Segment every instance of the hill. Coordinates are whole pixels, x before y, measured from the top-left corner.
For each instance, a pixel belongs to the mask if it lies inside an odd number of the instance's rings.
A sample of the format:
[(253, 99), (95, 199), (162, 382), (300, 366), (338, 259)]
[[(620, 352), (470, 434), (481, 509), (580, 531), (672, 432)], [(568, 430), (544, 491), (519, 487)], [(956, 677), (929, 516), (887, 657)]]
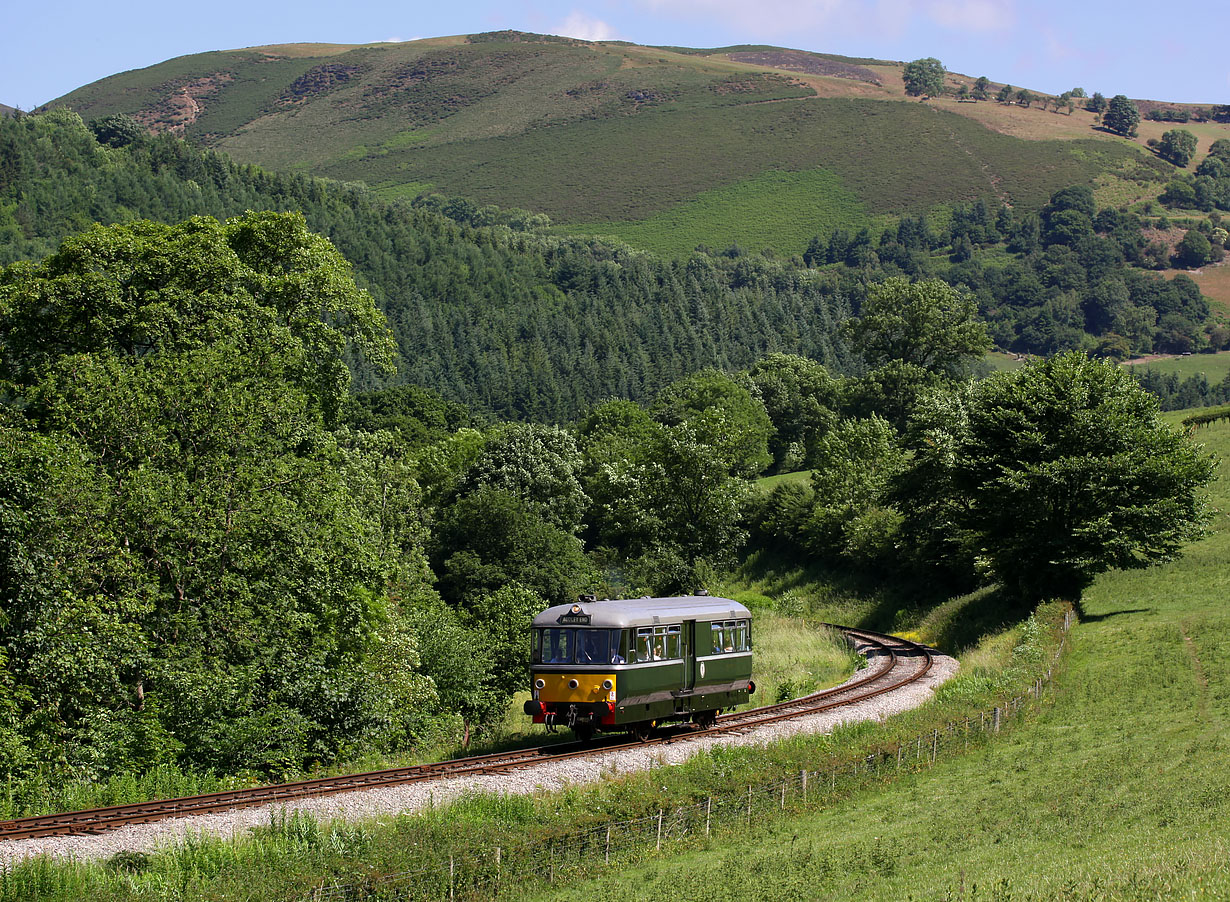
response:
[(590, 42), (511, 32), (375, 45), (282, 45), (190, 55), (104, 79), (54, 101), (91, 119), (123, 111), (155, 130), (179, 133), (247, 162), (366, 183), (388, 199), (431, 191), (546, 213), (568, 231), (614, 234), (645, 248), (682, 255), (699, 243), (801, 253), (811, 236), (980, 198), (1033, 209), (1065, 185), (1116, 179), (1142, 157), (1132, 142), (1092, 130), (1093, 113), (1064, 114), (991, 103), (958, 103), (950, 98), (918, 103), (903, 96), (900, 63), (852, 59), (773, 47), (741, 47), (698, 50)]

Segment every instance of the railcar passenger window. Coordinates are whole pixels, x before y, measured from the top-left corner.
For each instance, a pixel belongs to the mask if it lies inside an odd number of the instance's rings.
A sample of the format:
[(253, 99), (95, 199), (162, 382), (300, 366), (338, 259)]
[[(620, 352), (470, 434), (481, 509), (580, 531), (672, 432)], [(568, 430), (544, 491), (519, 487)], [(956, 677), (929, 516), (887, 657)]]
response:
[(715, 622), (711, 624), (712, 650), (714, 654), (722, 653), (723, 647), (721, 626), (721, 622)]
[(682, 656), (681, 643), (681, 626), (671, 626), (666, 629), (665, 656), (670, 659), (680, 659)]
[(735, 647), (737, 651), (745, 652), (750, 650), (749, 626), (748, 620), (741, 620), (737, 622), (736, 634), (737, 636)]
[(641, 662), (653, 661), (652, 649), (653, 631), (652, 627), (642, 628), (637, 630), (636, 645), (636, 652), (637, 660)]
[(543, 630), (542, 645), (542, 662), (550, 664), (567, 664), (573, 662), (574, 635), (575, 629), (548, 628)]

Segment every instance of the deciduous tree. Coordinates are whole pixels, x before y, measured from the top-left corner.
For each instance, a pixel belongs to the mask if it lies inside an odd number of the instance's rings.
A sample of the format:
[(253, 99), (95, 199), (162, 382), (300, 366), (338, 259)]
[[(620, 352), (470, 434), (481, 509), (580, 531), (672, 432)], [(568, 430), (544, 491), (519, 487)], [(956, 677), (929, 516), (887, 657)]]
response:
[(910, 96), (930, 95), (934, 96), (943, 93), (943, 79), (946, 71), (941, 61), (935, 58), (923, 58), (907, 63), (904, 68), (903, 75), (905, 86), (905, 92)]
[(1214, 473), (1213, 460), (1160, 418), (1156, 399), (1119, 367), (1069, 353), (986, 379), (974, 387), (969, 405), (968, 428), (956, 440), (952, 458), (953, 486), (963, 500), (960, 520), (991, 573), (1008, 590), (1029, 601), (1061, 597), (1077, 601), (1096, 574), (1111, 568), (1140, 568), (1175, 557), (1184, 543), (1200, 533), (1205, 517), (1203, 489)]
[(937, 373), (955, 373), (970, 359), (980, 357), (991, 347), (986, 328), (977, 318), (977, 308), (973, 299), (944, 282), (935, 279), (912, 283), (902, 277), (893, 277), (871, 289), (858, 317), (850, 322), (847, 333), (869, 362), (877, 366), (893, 361), (901, 361)]
[(1103, 125), (1109, 130), (1126, 137), (1135, 136), (1140, 119), (1139, 111), (1134, 103), (1124, 95), (1116, 95), (1109, 101), (1106, 111), (1103, 116)]
[(1159, 156), (1180, 167), (1186, 167), (1196, 152), (1197, 146), (1197, 140), (1194, 134), (1184, 129), (1171, 129), (1163, 134), (1158, 150)]

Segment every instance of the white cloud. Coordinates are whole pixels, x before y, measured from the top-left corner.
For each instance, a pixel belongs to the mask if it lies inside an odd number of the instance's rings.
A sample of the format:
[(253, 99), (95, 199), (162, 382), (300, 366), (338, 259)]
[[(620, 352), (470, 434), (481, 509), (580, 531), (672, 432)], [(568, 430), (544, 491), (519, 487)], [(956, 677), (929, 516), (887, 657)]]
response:
[(938, 24), (956, 30), (986, 32), (1006, 30), (1016, 22), (1016, 12), (1013, 0), (935, 0), (926, 6), (926, 15)]
[(853, 19), (858, 13), (850, 8), (852, 4), (838, 0), (812, 0), (800, 3), (789, 0), (763, 0), (751, 4), (743, 0), (640, 0), (641, 5), (655, 12), (662, 13), (678, 19), (689, 20), (700, 17), (716, 20), (723, 24), (736, 27), (754, 36), (785, 34)]
[(617, 39), (617, 34), (614, 28), (607, 23), (580, 11), (574, 10), (563, 23), (553, 29), (554, 33), (587, 41), (603, 41)]

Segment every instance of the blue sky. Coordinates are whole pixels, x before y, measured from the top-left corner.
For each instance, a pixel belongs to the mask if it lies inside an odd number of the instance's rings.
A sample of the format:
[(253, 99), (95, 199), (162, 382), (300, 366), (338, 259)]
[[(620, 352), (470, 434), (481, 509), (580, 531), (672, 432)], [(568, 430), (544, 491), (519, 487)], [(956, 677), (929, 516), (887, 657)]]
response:
[(156, 3), (144, 0), (113, 4), (72, 0), (45, 7), (34, 3), (11, 4), (4, 17), (8, 38), (0, 55), (0, 102), (29, 109), (102, 77), (193, 52), (299, 41), (350, 43), (408, 39), (510, 28), (586, 38), (701, 47), (760, 42), (845, 55), (907, 60), (925, 56), (939, 57), (949, 69), (1050, 93), (1080, 86), (1109, 95), (1205, 103), (1230, 103), (1230, 6), (1225, 0), (1183, 5), (1174, 24), (1164, 20), (1168, 6), (1134, 0), (1077, 2), (1010, 0), (812, 0), (613, 0), (398, 3), (379, 0), (268, 2)]

